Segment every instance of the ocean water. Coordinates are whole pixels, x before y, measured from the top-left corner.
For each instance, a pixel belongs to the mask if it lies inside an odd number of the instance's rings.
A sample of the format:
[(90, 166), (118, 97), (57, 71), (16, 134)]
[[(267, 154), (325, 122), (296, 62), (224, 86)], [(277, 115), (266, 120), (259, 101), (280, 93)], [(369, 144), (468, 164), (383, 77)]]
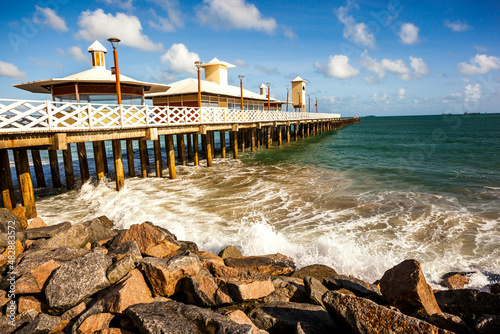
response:
[(432, 116), (363, 118), (363, 122), (275, 148), (243, 153), (240, 160), (215, 158), (213, 168), (191, 166), (177, 166), (178, 179), (158, 178), (126, 178), (124, 191), (116, 192), (112, 178), (100, 183), (90, 182), (70, 192), (38, 191), (37, 212), (49, 225), (64, 221), (79, 222), (104, 214), (113, 220), (118, 228), (126, 228), (134, 224), (149, 221), (167, 228), (180, 239), (195, 241), (200, 249), (216, 253), (229, 244), (240, 248), (245, 256), (280, 252), (293, 258), (299, 267), (315, 263), (327, 264), (342, 274), (355, 276), (370, 282), (379, 279), (386, 270), (406, 259), (415, 259), (421, 262), (428, 281), (435, 287), (443, 274), (452, 271), (474, 272), (471, 287), (481, 287), (500, 280), (500, 115), (442, 115)]

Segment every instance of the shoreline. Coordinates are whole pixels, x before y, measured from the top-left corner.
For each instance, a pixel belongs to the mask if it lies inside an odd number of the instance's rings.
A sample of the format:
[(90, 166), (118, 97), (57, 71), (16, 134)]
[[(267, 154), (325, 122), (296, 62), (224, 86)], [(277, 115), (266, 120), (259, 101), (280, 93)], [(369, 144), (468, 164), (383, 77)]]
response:
[[(293, 259), (279, 253), (256, 256), (242, 256), (237, 248), (229, 245), (217, 255), (199, 249), (194, 242), (180, 240), (166, 229), (148, 222), (133, 225), (124, 230), (115, 229), (113, 222), (104, 216), (80, 223), (64, 223), (48, 226), (39, 217), (28, 224), (21, 206), (13, 210), (17, 216), (1, 208), (1, 232), (8, 236), (9, 224), (16, 227), (15, 238), (8, 238), (4, 253), (15, 248), (16, 259), (2, 257), (2, 288), (5, 292), (0, 301), (2, 332), (30, 333), (34, 331), (41, 333), (166, 333), (173, 329), (186, 328), (185, 333), (203, 333), (207, 332), (230, 333), (352, 333), (377, 331), (391, 333), (420, 333), (423, 329), (430, 333), (493, 333), (500, 328), (500, 283), (492, 284), (489, 292), (467, 289), (467, 273), (451, 273), (443, 281), (447, 289), (431, 291), (418, 261), (407, 260), (386, 271), (373, 285), (324, 265), (315, 264), (297, 269)], [(14, 299), (7, 298), (14, 291)], [(8, 308), (14, 304), (16, 309)]]

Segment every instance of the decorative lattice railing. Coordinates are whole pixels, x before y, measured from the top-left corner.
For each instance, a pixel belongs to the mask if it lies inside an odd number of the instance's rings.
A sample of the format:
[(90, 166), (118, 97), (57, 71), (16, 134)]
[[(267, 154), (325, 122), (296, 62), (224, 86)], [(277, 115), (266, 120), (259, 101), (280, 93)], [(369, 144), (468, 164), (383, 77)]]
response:
[(138, 106), (128, 105), (114, 105), (87, 103), (78, 103), (0, 99), (0, 133), (21, 132), (56, 131), (87, 130), (95, 130), (154, 127), (227, 123), (240, 123), (257, 122), (332, 119), (340, 119), (340, 114), (271, 111), (259, 110), (240, 110), (204, 107), (200, 108), (188, 107), (166, 107), (142, 105)]

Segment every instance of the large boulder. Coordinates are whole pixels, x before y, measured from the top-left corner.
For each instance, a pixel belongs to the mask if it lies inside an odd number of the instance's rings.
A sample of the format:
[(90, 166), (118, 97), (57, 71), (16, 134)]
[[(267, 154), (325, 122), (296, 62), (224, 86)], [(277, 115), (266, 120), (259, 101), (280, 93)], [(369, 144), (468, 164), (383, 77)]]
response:
[(382, 297), (379, 287), (376, 285), (368, 283), (356, 278), (342, 275), (338, 275), (333, 277), (328, 277), (323, 280), (323, 284), (330, 290), (346, 289), (361, 297), (366, 297), (372, 295), (378, 295)]
[(418, 334), (422, 333), (431, 334), (453, 334), (453, 333), (432, 325), (426, 322), (403, 314), (380, 305), (370, 300), (364, 298), (352, 296), (334, 291), (330, 291), (324, 295), (323, 302), (327, 310), (341, 329), (340, 333), (372, 334), (370, 333), (398, 334), (402, 333), (409, 334)]
[(75, 259), (65, 263), (55, 270), (48, 282), (45, 290), (45, 294), (49, 307), (53, 309), (57, 313), (66, 311), (76, 305), (84, 299), (103, 289), (111, 285), (106, 276), (106, 269), (110, 264), (103, 252), (96, 252), (90, 253), (80, 258)]
[(23, 206), (16, 206), (12, 211), (13, 214), (18, 217), (21, 221), (22, 229), (26, 229), (28, 225), (27, 221), (26, 212), (26, 208)]
[(98, 313), (100, 314), (91, 315), (79, 326), (78, 331), (81, 334), (92, 334), (101, 330), (109, 328), (110, 323), (114, 316), (113, 314), (109, 313)]
[(14, 214), (12, 212), (5, 208), (0, 208), (0, 233), (7, 233), (12, 230), (13, 230), (17, 232), (22, 231), (24, 227), (22, 221), (22, 219)]
[(18, 234), (24, 239), (32, 239), (30, 240), (45, 238), (51, 238), (58, 234), (71, 228), (72, 224), (68, 222), (61, 223), (44, 227), (40, 227), (27, 229)]
[(335, 323), (322, 306), (308, 304), (288, 302), (279, 302), (275, 303), (264, 303), (255, 305), (254, 308), (247, 313), (248, 316), (256, 326), (262, 330), (267, 330), (270, 334), (277, 333), (295, 333), (298, 322), (303, 327), (308, 328), (308, 333), (314, 334), (333, 333), (341, 333), (337, 328)]
[(214, 261), (209, 262), (205, 261), (202, 265), (215, 277), (236, 277), (252, 279), (269, 279), (270, 275), (260, 273), (252, 270), (235, 268), (227, 266), (223, 264), (222, 265)]
[(428, 322), (440, 328), (446, 329), (453, 332), (457, 334), (473, 334), (473, 332), (460, 317), (451, 314), (445, 313), (436, 313), (428, 318)]
[(227, 266), (241, 269), (245, 269), (254, 271), (269, 275), (289, 275), (295, 271), (295, 265), (292, 259), (279, 253), (275, 254), (260, 256), (253, 256), (233, 258), (226, 258), (224, 261)]
[(91, 221), (86, 222), (82, 223), (85, 228), (88, 235), (88, 242), (93, 243), (112, 238), (117, 235), (116, 231), (112, 229), (113, 223), (108, 219), (104, 215), (100, 218), (96, 218)]
[(441, 310), (434, 296), (432, 289), (426, 282), (420, 263), (415, 260), (406, 260), (396, 266), (386, 271), (380, 281), (380, 288), (383, 295), (388, 302), (399, 309), (405, 314), (413, 316), (417, 316), (424, 319), (435, 313), (441, 313)]
[(230, 245), (220, 251), (218, 255), (220, 257), (223, 259), (234, 257), (242, 257), (242, 255), (239, 249), (232, 245)]
[(131, 254), (135, 261), (142, 259), (142, 257), (141, 252), (137, 243), (135, 240), (130, 240), (124, 242), (117, 247), (115, 249), (108, 253), (108, 255), (114, 257), (120, 255), (122, 255)]
[(60, 317), (48, 315), (49, 314), (40, 313), (34, 320), (27, 325), (16, 332), (16, 334), (47, 334), (52, 332), (61, 325), (61, 319)]
[(27, 312), (15, 315), (14, 322), (9, 316), (0, 316), (0, 333), (5, 334), (9, 334), (14, 332), (20, 328), (34, 321), (38, 314), (35, 310), (30, 310)]
[(106, 273), (107, 277), (111, 284), (114, 284), (135, 268), (136, 264), (132, 254), (124, 254), (120, 259), (115, 262), (108, 268)]
[(329, 290), (317, 279), (313, 277), (306, 277), (302, 280), (304, 281), (305, 289), (311, 303), (323, 306), (322, 298)]
[(125, 312), (139, 332), (145, 334), (197, 334), (208, 333), (221, 334), (225, 333), (244, 334), (252, 334), (253, 328), (249, 325), (236, 323), (227, 317), (209, 310), (192, 305), (187, 305), (173, 301), (157, 302), (146, 304), (137, 304), (129, 307)]
[(274, 287), (273, 283), (269, 280), (256, 280), (240, 278), (235, 277), (233, 278), (217, 278), (218, 282), (222, 281), (227, 288), (232, 299), (238, 302), (242, 302), (250, 300), (258, 299), (269, 295), (274, 291)]
[(496, 334), (500, 333), (500, 316), (496, 315), (485, 315), (479, 319), (475, 327), (476, 331), (482, 334)]
[(440, 282), (440, 285), (446, 288), (451, 289), (463, 289), (466, 284), (470, 283), (470, 279), (461, 274), (457, 273), (447, 277)]
[(206, 276), (190, 276), (182, 279), (183, 294), (185, 301), (189, 304), (193, 304), (202, 307), (210, 307), (233, 303), (233, 299), (229, 296), (229, 292), (226, 285), (219, 281), (217, 283), (212, 277)]
[(303, 279), (308, 276), (309, 277), (313, 277), (322, 282), (324, 278), (336, 276), (338, 275), (336, 271), (332, 268), (328, 266), (320, 264), (314, 264), (312, 265), (306, 266), (294, 272), (291, 276), (292, 277)]
[(271, 281), (274, 286), (274, 292), (263, 298), (262, 297), (262, 302), (266, 303), (275, 302), (287, 302), (310, 303), (309, 298), (306, 291), (303, 279), (296, 278), (284, 276), (272, 276)]
[(452, 290), (440, 291), (435, 294), (439, 306), (446, 312), (457, 316), (464, 320), (469, 327), (474, 328), (477, 321), (484, 315), (500, 315), (500, 295), (497, 295), (477, 290), (461, 289), (457, 290)]

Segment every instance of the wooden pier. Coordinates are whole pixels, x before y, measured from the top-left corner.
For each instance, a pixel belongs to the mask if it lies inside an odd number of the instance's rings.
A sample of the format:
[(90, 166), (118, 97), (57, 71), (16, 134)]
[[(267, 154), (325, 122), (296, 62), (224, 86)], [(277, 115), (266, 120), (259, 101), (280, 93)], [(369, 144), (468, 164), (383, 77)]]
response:
[[(156, 177), (163, 177), (162, 142), (166, 153), (169, 178), (176, 179), (176, 150), (178, 164), (186, 165), (189, 160), (197, 167), (202, 155), (206, 160), (207, 167), (211, 167), (216, 153), (226, 159), (228, 149), (232, 150), (234, 158), (238, 159), (238, 152), (252, 151), (264, 147), (268, 148), (343, 127), (360, 121), (358, 117), (341, 119), (339, 114), (270, 111), (264, 110), (231, 110), (224, 108), (208, 108), (110, 105), (43, 101), (9, 100), (0, 99), (0, 188), (3, 207), (10, 209), (16, 207), (16, 197), (9, 153), (11, 149), (15, 166), (19, 195), (28, 219), (36, 217), (35, 197), (28, 151), (30, 152), (37, 188), (47, 187), (46, 178), (42, 163), (40, 150), (48, 150), (52, 187), (63, 188), (57, 151), (62, 151), (66, 189), (75, 188), (75, 177), (71, 147), (76, 144), (81, 183), (91, 180), (86, 142), (91, 142), (96, 180), (101, 180), (109, 173), (105, 141), (111, 141), (114, 168), (117, 191), (124, 186), (125, 173), (122, 159), (127, 159), (129, 177), (148, 177), (148, 167), (151, 163), (147, 148), (148, 141), (153, 141), (154, 168)], [(134, 141), (138, 147), (140, 159), (140, 172), (134, 169)], [(219, 148), (215, 147), (215, 136), (219, 138)], [(226, 132), (230, 134), (226, 142)], [(123, 143), (126, 149), (123, 155)]]

